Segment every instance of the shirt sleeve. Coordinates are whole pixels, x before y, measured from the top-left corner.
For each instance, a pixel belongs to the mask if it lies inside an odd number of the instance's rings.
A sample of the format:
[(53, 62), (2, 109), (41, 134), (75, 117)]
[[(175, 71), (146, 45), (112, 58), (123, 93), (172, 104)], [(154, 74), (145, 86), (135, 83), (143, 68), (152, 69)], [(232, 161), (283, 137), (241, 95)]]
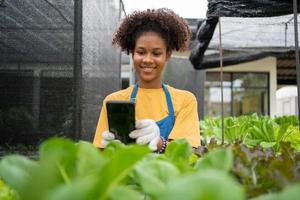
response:
[(98, 121), (96, 130), (93, 142), (94, 145), (99, 148), (104, 148), (101, 143), (102, 141), (102, 132), (106, 130), (108, 130), (108, 126), (107, 113), (105, 104), (106, 100), (104, 100), (102, 106), (99, 119)]
[(184, 138), (188, 140), (194, 148), (200, 146), (200, 133), (199, 120), (197, 108), (197, 102), (195, 96), (191, 93), (187, 93), (181, 107), (180, 108), (176, 117), (175, 118), (175, 123), (173, 128), (169, 136), (169, 139), (175, 139)]

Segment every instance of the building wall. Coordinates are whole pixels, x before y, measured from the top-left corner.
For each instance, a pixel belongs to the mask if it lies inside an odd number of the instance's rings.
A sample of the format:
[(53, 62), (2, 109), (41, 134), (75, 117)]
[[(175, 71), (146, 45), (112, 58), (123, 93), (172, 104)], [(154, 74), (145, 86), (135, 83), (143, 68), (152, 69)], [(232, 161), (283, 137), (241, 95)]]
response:
[[(227, 66), (223, 68), (224, 72), (268, 72), (269, 74), (269, 84), (270, 88), (269, 92), (270, 100), (270, 116), (274, 117), (276, 114), (276, 101), (277, 77), (276, 66), (277, 66), (275, 57), (268, 57), (254, 61), (235, 65)], [(219, 68), (213, 68), (215, 69), (210, 69), (206, 71), (208, 72), (213, 72), (220, 71)]]
[(166, 83), (176, 88), (180, 89), (187, 90), (193, 93), (197, 99), (198, 107), (198, 114), (201, 119), (204, 117), (204, 95), (201, 94), (204, 93), (205, 74), (205, 70), (195, 70), (187, 56), (180, 54), (176, 52), (171, 58), (166, 65), (162, 76), (162, 80)]
[(297, 91), (297, 87), (295, 86), (286, 86), (277, 90), (276, 95), (277, 110), (277, 114), (278, 116), (289, 115), (298, 115), (298, 110)]

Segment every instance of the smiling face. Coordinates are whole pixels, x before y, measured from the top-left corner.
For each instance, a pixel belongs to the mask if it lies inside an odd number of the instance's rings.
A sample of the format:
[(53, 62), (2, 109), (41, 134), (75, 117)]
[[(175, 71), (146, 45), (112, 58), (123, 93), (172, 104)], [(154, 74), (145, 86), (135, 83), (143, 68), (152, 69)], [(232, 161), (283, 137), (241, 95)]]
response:
[(167, 48), (164, 39), (158, 34), (154, 32), (145, 32), (137, 38), (134, 49), (132, 53), (132, 56), (135, 69), (139, 77), (139, 87), (146, 88), (161, 88), (161, 74), (164, 68), (165, 64), (171, 55), (171, 51), (167, 51)]

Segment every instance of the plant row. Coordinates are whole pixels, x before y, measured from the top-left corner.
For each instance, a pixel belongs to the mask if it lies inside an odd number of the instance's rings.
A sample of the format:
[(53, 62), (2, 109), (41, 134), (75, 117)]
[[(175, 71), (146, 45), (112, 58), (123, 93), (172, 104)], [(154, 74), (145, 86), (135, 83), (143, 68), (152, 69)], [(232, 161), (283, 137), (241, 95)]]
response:
[(32, 160), (22, 155), (7, 155), (0, 162), (0, 199), (45, 200), (69, 199), (76, 200), (100, 199), (123, 200), (160, 199), (164, 200), (175, 199), (199, 200), (204, 199), (216, 200), (249, 199), (297, 199), (300, 195), (300, 155), (296, 153), (289, 143), (280, 143), (281, 152), (279, 156), (272, 148), (264, 149), (260, 146), (252, 148), (240, 143), (221, 145), (212, 139), (206, 146), (202, 146), (195, 150), (185, 139), (171, 141), (164, 154), (157, 154), (149, 152), (148, 147), (136, 145), (125, 145), (115, 142), (110, 143), (102, 152), (89, 143), (85, 142), (76, 143), (66, 139), (54, 138), (46, 141), (40, 145), (38, 160)]
[[(280, 142), (291, 142), (291, 147), (300, 152), (300, 136), (299, 119), (295, 116), (285, 116), (274, 118), (267, 116), (259, 116), (256, 114), (251, 115), (246, 115), (238, 117), (224, 117), (224, 139), (225, 143), (234, 143), (235, 141), (239, 141), (249, 147), (254, 147), (258, 145), (266, 149), (271, 147), (275, 152), (280, 152)], [(200, 121), (201, 135), (204, 143), (208, 143), (211, 138), (215, 138), (219, 144), (222, 140), (222, 122), (221, 118), (206, 117), (204, 120)]]

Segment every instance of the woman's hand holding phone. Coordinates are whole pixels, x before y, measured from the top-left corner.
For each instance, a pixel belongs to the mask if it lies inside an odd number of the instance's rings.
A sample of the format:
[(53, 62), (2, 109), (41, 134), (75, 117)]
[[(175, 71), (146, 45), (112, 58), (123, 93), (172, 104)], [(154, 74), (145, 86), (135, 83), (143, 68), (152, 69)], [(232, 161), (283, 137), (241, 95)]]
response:
[(114, 140), (115, 140), (115, 135), (107, 130), (103, 132), (102, 133), (102, 142), (101, 142), (103, 147), (106, 147), (108, 144), (110, 142)]
[(159, 128), (154, 120), (150, 119), (145, 119), (143, 120), (138, 120), (135, 122), (136, 126), (136, 130), (132, 131), (129, 135), (130, 138), (136, 139), (136, 143), (141, 145), (148, 144), (149, 148), (153, 151), (155, 151), (157, 150), (157, 146), (161, 139), (160, 138), (160, 132)]
[[(145, 119), (143, 120), (138, 120), (135, 122), (136, 126), (136, 130), (132, 131), (129, 135), (130, 138), (135, 139), (137, 144), (141, 145), (148, 144), (150, 150), (155, 151), (157, 150), (157, 146), (160, 141), (160, 132), (159, 128), (154, 120), (150, 119)], [(103, 137), (102, 143), (103, 147), (106, 147), (108, 143), (114, 140), (115, 140), (115, 135), (107, 130), (102, 133), (102, 139)]]

